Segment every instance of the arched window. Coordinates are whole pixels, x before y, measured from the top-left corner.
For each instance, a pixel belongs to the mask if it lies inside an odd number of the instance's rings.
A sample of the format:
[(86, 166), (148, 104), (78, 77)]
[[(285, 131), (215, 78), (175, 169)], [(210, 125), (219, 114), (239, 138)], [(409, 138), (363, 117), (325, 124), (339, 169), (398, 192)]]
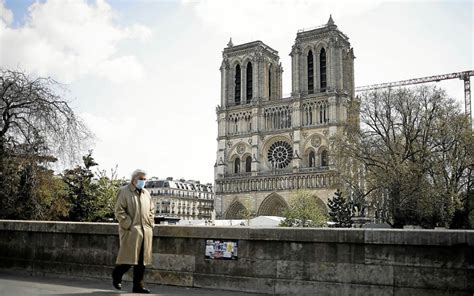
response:
[(272, 76), (271, 72), (272, 70), (272, 66), (270, 63), (268, 73), (268, 96), (269, 100), (271, 100), (272, 92), (272, 83), (271, 85)]
[(326, 90), (327, 85), (326, 74), (326, 52), (324, 48), (322, 48), (320, 54), (320, 86), (321, 92), (325, 92)]
[(247, 87), (246, 102), (249, 103), (251, 102), (252, 96), (252, 92), (253, 90), (252, 85), (253, 81), (252, 76), (253, 71), (252, 70), (252, 66), (251, 62), (248, 62), (247, 66), (246, 75), (247, 73), (246, 81)]
[(252, 161), (251, 156), (249, 156), (246, 158), (246, 162), (245, 171), (247, 172), (251, 172), (251, 163)]
[(307, 68), (308, 86), (308, 93), (310, 94), (314, 93), (314, 69), (313, 54), (311, 50), (308, 52), (307, 59)]
[(321, 154), (321, 166), (323, 167), (327, 167), (328, 165), (329, 160), (328, 159), (328, 154), (327, 150), (323, 150)]
[(310, 151), (308, 158), (308, 161), (309, 167), (315, 167), (315, 155), (314, 151)]
[(236, 174), (240, 172), (240, 158), (236, 158), (234, 161), (234, 173)]
[(240, 65), (237, 65), (235, 71), (235, 97), (234, 95), (236, 105), (240, 105), (241, 99), (241, 70)]

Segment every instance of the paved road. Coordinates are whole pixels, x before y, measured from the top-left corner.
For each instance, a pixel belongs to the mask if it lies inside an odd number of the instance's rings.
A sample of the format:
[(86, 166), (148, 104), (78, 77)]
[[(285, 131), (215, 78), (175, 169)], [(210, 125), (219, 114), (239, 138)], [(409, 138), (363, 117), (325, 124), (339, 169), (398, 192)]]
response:
[[(59, 278), (40, 276), (32, 276), (22, 273), (13, 273), (0, 271), (0, 296), (41, 296), (45, 295), (68, 296), (78, 296), (82, 295), (91, 296), (108, 296), (115, 295), (122, 296), (141, 295), (130, 293), (131, 289), (131, 283), (124, 282), (123, 287), (121, 291), (115, 290), (108, 281), (90, 279), (75, 279)], [(156, 285), (148, 285), (147, 287), (152, 290), (153, 295), (165, 296), (174, 295), (191, 295), (202, 296), (206, 295), (215, 296), (236, 296), (238, 295), (247, 296), (256, 294), (233, 292), (205, 289), (179, 287)]]

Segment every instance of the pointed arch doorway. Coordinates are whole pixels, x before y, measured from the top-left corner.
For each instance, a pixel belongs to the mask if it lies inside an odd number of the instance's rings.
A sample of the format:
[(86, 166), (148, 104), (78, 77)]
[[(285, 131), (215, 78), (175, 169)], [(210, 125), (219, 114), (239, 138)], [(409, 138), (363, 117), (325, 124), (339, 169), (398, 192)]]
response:
[(264, 199), (260, 205), (259, 210), (258, 208), (257, 216), (283, 216), (283, 214), (284, 210), (288, 209), (288, 205), (286, 201), (281, 196), (276, 193), (272, 193)]

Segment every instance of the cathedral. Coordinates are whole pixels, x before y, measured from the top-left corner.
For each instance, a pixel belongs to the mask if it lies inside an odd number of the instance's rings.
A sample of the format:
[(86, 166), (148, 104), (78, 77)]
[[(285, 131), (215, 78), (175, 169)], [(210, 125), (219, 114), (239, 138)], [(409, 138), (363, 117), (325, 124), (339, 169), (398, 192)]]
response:
[(234, 46), (231, 39), (224, 51), (221, 69), (221, 101), (216, 111), (218, 124), (217, 151), (215, 169), (215, 209), (217, 217), (223, 219), (241, 218), (242, 210), (248, 209), (253, 216), (271, 215), (279, 217), (288, 206), (289, 199), (297, 189), (309, 189), (321, 204), (326, 204), (329, 197), (333, 196), (339, 179), (331, 155), (329, 139), (336, 134), (348, 117), (348, 105), (354, 96), (354, 54), (347, 36), (341, 32), (330, 16), (327, 24), (315, 28), (299, 30), (291, 50), (292, 94), (288, 97), (282, 97), (282, 68), (277, 51), (260, 40)]

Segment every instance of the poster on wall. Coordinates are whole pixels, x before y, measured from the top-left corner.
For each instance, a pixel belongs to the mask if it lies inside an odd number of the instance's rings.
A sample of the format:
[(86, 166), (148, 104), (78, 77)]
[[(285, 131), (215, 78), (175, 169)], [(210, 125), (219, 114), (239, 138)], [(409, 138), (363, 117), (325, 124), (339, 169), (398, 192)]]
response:
[(206, 240), (205, 257), (207, 259), (230, 260), (236, 260), (238, 257), (238, 252), (237, 254), (238, 246), (237, 241), (212, 240)]

